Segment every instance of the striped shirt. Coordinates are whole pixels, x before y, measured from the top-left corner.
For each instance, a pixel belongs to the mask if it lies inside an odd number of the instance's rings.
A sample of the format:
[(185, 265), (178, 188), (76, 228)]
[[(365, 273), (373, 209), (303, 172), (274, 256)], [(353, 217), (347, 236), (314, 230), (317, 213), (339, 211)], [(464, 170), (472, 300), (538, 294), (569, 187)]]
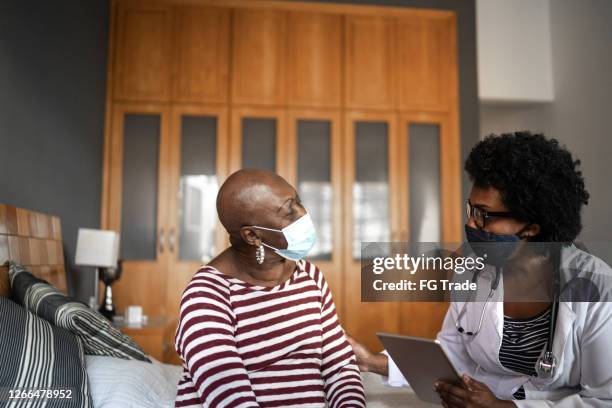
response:
[[(501, 364), (506, 368), (519, 373), (530, 376), (536, 376), (535, 365), (543, 350), (546, 345), (550, 328), (551, 308), (549, 307), (546, 311), (535, 317), (526, 320), (520, 319), (514, 319), (504, 315), (503, 334), (502, 342), (499, 353), (499, 359)], [(513, 394), (516, 400), (525, 399), (525, 392), (522, 386)]]
[(256, 286), (228, 276), (209, 266), (205, 266), (195, 274), (182, 296), (179, 325), (176, 334), (176, 349), (183, 362), (183, 375), (179, 382), (175, 407), (192, 407), (365, 407), (365, 397), (355, 357), (339, 323), (329, 288), (318, 268), (306, 261), (298, 261), (296, 269), (288, 281), (271, 288)]

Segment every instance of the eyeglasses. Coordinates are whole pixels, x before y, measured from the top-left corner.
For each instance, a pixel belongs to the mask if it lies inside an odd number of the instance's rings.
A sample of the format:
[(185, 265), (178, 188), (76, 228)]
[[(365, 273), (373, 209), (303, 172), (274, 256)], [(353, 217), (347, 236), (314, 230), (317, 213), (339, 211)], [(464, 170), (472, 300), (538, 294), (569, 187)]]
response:
[(489, 212), (478, 207), (472, 206), (468, 199), (466, 202), (466, 214), (468, 221), (471, 217), (479, 229), (484, 229), (486, 225), (486, 221), (491, 218), (516, 218), (516, 214), (509, 212)]

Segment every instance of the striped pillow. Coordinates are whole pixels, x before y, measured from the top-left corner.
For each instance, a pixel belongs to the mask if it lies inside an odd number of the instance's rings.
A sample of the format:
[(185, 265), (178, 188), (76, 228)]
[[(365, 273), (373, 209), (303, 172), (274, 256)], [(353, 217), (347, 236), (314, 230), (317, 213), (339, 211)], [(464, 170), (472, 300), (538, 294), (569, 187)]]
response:
[[(77, 336), (42, 319), (7, 298), (0, 298), (0, 342), (2, 349), (0, 356), (0, 406), (39, 407), (45, 406), (49, 408), (72, 407), (93, 407), (88, 382), (83, 346), (81, 341)], [(15, 398), (17, 389), (21, 392), (49, 390), (56, 393), (56, 398), (45, 400), (42, 393), (31, 399), (12, 400), (11, 397)], [(60, 399), (58, 394), (63, 390), (66, 397), (70, 392), (70, 399)]]
[(9, 268), (9, 274), (13, 298), (31, 312), (46, 320), (79, 336), (83, 343), (85, 354), (92, 355), (107, 356), (151, 362), (142, 350), (131, 338), (112, 326), (108, 320), (96, 311), (77, 301), (64, 295), (47, 282), (35, 277), (24, 269), (21, 265), (11, 262)]

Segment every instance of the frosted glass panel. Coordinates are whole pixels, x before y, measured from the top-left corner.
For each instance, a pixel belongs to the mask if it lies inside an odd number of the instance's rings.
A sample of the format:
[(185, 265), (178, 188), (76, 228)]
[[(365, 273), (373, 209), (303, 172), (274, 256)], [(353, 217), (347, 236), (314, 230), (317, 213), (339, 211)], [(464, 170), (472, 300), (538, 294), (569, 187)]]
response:
[(271, 118), (244, 118), (242, 121), (242, 168), (249, 168), (265, 170), (276, 172), (276, 120)]
[(317, 231), (317, 242), (311, 251), (309, 259), (330, 260), (332, 256), (332, 245), (333, 241), (332, 218), (333, 200), (331, 180), (331, 125), (330, 121), (310, 120), (298, 120), (297, 125), (298, 165), (298, 192), (303, 203), (313, 220)]
[(354, 259), (359, 259), (361, 255), (361, 242), (390, 242), (389, 190), (388, 157), (388, 125), (384, 122), (355, 122), (355, 181), (353, 185), (353, 237), (352, 250)]
[(216, 117), (194, 116), (183, 116), (181, 122), (181, 162), (179, 204), (179, 260), (207, 262), (218, 252), (215, 246), (215, 225), (217, 219), (215, 202), (219, 186), (216, 171), (217, 130), (217, 121)]
[(160, 128), (160, 115), (125, 114), (124, 126), (123, 162), (122, 189), (121, 230), (121, 258), (125, 260), (156, 260), (158, 181)]
[(408, 133), (409, 181), (409, 224), (411, 242), (437, 242), (441, 240), (441, 212), (440, 173), (440, 149), (439, 126), (432, 124), (409, 124), (407, 129)]

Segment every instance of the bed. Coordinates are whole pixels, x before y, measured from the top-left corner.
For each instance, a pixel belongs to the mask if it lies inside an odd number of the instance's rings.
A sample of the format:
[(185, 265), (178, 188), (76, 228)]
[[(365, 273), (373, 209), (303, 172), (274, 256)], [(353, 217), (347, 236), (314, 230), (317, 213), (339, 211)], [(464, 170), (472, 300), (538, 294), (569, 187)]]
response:
[[(84, 354), (83, 360), (88, 386), (87, 393), (91, 395), (90, 405), (82, 405), (98, 408), (132, 407), (151, 408), (173, 407), (177, 384), (181, 373), (181, 367), (162, 363), (149, 356), (150, 362), (145, 361), (127, 360), (110, 356), (90, 355)], [(21, 264), (34, 276), (46, 281), (65, 295), (67, 288), (60, 219), (56, 216), (0, 204), (0, 266), (9, 260)], [(397, 407), (410, 407), (425, 408), (436, 406), (418, 400), (410, 388), (394, 389), (383, 386), (379, 376), (364, 372), (363, 379), (368, 403), (368, 407), (378, 408)], [(0, 294), (10, 288), (7, 282), (7, 267), (0, 267)], [(0, 408), (6, 402), (0, 398)], [(0, 383), (0, 388), (7, 386)]]
[[(66, 272), (62, 241), (61, 222), (59, 217), (8, 205), (0, 204), (0, 266), (0, 294), (13, 295), (8, 280), (8, 266), (4, 263), (10, 260), (21, 265), (37, 278), (46, 281), (64, 295), (67, 291)], [(84, 355), (83, 360), (89, 385), (87, 391), (91, 396), (91, 400), (82, 401), (83, 406), (92, 405), (96, 408), (127, 407), (173, 407), (181, 366), (164, 364), (149, 356), (151, 362), (127, 360), (110, 356)], [(0, 388), (6, 388), (6, 374), (9, 356), (3, 355), (0, 364), (3, 368)], [(0, 408), (8, 402), (4, 394), (0, 399)], [(19, 367), (24, 366), (22, 361)]]

